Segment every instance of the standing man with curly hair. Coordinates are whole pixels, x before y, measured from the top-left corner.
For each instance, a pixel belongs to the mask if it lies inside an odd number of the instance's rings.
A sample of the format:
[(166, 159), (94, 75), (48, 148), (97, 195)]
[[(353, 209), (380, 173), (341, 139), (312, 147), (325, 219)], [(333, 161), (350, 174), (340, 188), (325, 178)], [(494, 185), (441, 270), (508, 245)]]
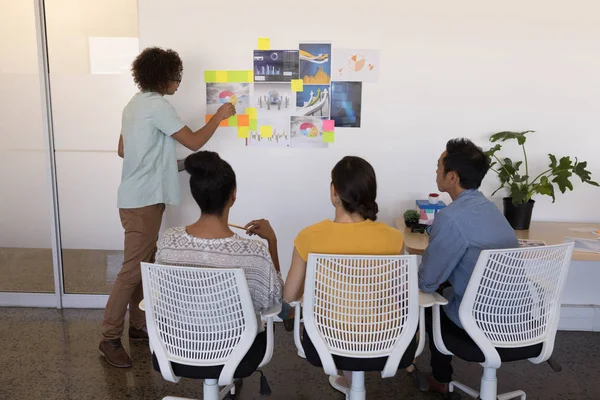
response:
[(122, 225), (125, 231), (124, 250), (124, 261), (107, 303), (103, 323), (103, 338), (99, 346), (100, 352), (112, 366), (123, 368), (132, 366), (132, 360), (123, 347), (121, 341), (126, 311), (129, 305), (129, 340), (148, 340), (144, 313), (138, 306), (143, 297), (140, 262), (154, 262), (158, 237), (165, 205), (180, 205), (180, 191), (175, 146), (175, 140), (192, 151), (197, 151), (207, 143), (223, 120), (235, 114), (235, 107), (230, 103), (224, 104), (205, 126), (194, 132), (180, 120), (175, 109), (163, 96), (175, 94), (181, 81), (183, 69), (182, 61), (176, 51), (157, 48), (146, 48), (135, 60), (132, 66), (133, 78), (140, 90), (130, 101), (124, 109), (122, 117), (122, 127), (118, 147), (118, 155), (123, 158), (122, 180), (118, 191), (118, 206)]

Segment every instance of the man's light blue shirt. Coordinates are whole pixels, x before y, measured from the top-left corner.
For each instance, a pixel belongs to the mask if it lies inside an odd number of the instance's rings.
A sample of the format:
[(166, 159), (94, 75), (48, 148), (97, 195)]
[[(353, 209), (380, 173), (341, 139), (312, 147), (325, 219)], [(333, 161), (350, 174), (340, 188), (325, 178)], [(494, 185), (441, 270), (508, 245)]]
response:
[(180, 191), (175, 146), (175, 141), (171, 136), (186, 126), (180, 120), (174, 107), (161, 95), (155, 92), (138, 92), (130, 101), (124, 109), (122, 119), (122, 131), (124, 150), (124, 156), (121, 183), (118, 192), (118, 208), (138, 208), (156, 204), (180, 205)]
[(444, 290), (444, 296), (450, 301), (444, 308), (445, 313), (456, 324), (462, 328), (459, 317), (459, 308), (481, 250), (490, 249), (519, 248), (519, 243), (514, 231), (498, 208), (481, 193), (477, 190), (466, 190), (459, 195), (457, 199), (448, 206), (436, 214), (432, 227), (428, 246), (423, 256), (419, 271), (419, 287), (421, 291), (430, 293), (436, 291), (441, 284), (447, 281), (453, 286)]

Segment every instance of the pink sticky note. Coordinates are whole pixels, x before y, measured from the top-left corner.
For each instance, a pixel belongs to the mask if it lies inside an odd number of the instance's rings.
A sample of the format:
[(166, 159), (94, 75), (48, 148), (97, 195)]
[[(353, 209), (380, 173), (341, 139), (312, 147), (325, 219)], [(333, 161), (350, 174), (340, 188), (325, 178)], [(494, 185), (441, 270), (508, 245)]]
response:
[(323, 120), (322, 129), (324, 131), (334, 131), (335, 121), (333, 120)]

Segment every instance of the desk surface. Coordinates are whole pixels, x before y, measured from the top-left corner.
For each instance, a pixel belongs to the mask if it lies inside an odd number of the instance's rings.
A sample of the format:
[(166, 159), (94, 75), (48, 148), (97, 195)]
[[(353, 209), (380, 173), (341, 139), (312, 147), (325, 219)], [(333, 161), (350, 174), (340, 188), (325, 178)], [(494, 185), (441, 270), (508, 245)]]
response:
[[(595, 239), (594, 234), (570, 231), (569, 228), (575, 228), (592, 227), (600, 230), (600, 224), (575, 223), (561, 222), (531, 222), (530, 230), (519, 230), (515, 231), (518, 238), (523, 239), (541, 240), (550, 245), (563, 243), (565, 237), (573, 237)], [(429, 236), (426, 234), (414, 233), (410, 232), (410, 228), (406, 228), (403, 218), (396, 218), (395, 223), (397, 228), (404, 231), (405, 249), (410, 254), (422, 255), (429, 242)], [(600, 254), (575, 251), (573, 253), (572, 260), (581, 261), (596, 261), (600, 262)]]

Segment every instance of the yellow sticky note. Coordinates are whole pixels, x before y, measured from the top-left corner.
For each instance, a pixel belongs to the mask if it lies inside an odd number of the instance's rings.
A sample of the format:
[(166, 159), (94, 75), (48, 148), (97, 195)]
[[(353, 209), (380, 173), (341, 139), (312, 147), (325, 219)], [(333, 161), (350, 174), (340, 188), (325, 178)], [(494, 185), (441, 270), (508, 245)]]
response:
[(258, 50), (270, 50), (270, 39), (268, 38), (259, 38), (258, 41)]
[(246, 108), (244, 113), (248, 115), (250, 120), (257, 119), (257, 112), (256, 108)]
[(333, 143), (334, 141), (334, 132), (326, 131), (324, 131), (323, 134), (322, 141), (328, 143)]
[(221, 83), (226, 83), (228, 79), (228, 75), (227, 71), (216, 71), (216, 82)]
[(295, 79), (291, 80), (291, 90), (294, 92), (302, 92), (303, 90), (303, 80), (301, 79)]
[(261, 126), (260, 129), (260, 137), (263, 138), (272, 138), (273, 134), (273, 131), (272, 126)]
[(238, 138), (248, 138), (249, 136), (250, 128), (247, 126), (241, 126), (239, 127), (238, 128)]

